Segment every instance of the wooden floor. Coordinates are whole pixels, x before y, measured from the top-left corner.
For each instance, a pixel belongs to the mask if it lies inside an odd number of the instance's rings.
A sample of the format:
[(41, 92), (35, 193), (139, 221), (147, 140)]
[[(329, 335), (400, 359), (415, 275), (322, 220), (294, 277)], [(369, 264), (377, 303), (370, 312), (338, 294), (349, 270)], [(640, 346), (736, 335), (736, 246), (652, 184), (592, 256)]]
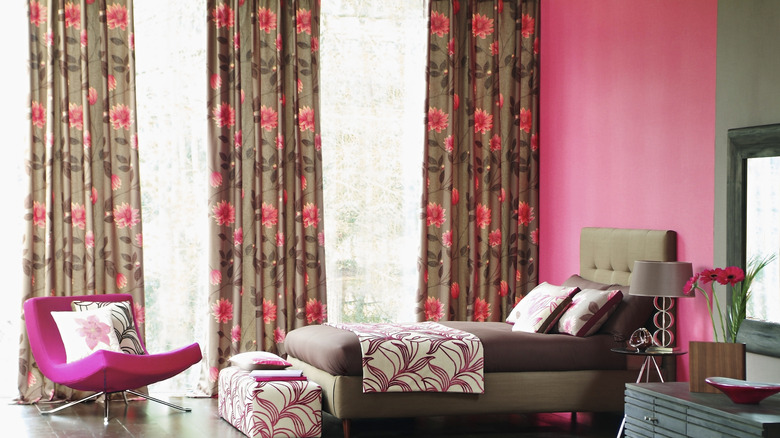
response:
[[(83, 403), (53, 415), (43, 416), (35, 405), (14, 405), (11, 400), (0, 400), (0, 435), (18, 437), (172, 437), (193, 438), (202, 437), (239, 438), (245, 436), (217, 415), (217, 399), (170, 397), (158, 397), (172, 403), (192, 408), (192, 412), (186, 413), (149, 401), (131, 401), (127, 406), (121, 401), (111, 401), (109, 425), (103, 426), (103, 402)], [(552, 438), (585, 437), (598, 438), (615, 437), (622, 417), (617, 414), (589, 414), (579, 413), (573, 422), (570, 414), (496, 415), (379, 420), (355, 420), (352, 425), (352, 438), (407, 437), (457, 437), (461, 438), (484, 437), (548, 437)], [(323, 438), (342, 438), (341, 422), (333, 417), (323, 414)]]

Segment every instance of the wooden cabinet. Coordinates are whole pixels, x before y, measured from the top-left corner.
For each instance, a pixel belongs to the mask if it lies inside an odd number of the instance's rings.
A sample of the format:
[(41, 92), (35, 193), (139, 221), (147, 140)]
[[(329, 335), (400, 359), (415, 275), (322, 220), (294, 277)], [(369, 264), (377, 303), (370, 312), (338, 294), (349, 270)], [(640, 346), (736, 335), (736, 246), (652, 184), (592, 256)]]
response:
[(780, 437), (780, 395), (773, 396), (756, 405), (735, 404), (723, 394), (690, 393), (688, 381), (673, 383), (651, 383), (627, 384), (625, 395), (625, 437), (690, 437), (694, 438), (731, 437)]

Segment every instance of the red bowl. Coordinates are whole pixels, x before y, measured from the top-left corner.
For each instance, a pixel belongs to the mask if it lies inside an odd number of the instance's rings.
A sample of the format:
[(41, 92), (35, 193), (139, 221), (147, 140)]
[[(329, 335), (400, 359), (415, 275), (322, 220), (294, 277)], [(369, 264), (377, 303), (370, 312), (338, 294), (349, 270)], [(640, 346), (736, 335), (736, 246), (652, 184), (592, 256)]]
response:
[(779, 392), (780, 392), (780, 384), (752, 382), (737, 379), (721, 377), (709, 377), (704, 380), (709, 384), (723, 392), (735, 403), (742, 404), (757, 404), (764, 399)]

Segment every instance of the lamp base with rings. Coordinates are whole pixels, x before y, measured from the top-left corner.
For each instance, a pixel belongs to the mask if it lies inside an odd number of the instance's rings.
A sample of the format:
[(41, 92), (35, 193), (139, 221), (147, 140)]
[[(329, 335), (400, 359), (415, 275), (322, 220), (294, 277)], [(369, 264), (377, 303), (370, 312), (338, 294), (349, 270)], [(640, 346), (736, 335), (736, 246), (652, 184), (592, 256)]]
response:
[(658, 296), (654, 298), (654, 304), (656, 311), (653, 320), (656, 329), (653, 335), (653, 341), (656, 346), (664, 348), (674, 346), (675, 336), (673, 328), (675, 323), (674, 307), (676, 302), (675, 298)]

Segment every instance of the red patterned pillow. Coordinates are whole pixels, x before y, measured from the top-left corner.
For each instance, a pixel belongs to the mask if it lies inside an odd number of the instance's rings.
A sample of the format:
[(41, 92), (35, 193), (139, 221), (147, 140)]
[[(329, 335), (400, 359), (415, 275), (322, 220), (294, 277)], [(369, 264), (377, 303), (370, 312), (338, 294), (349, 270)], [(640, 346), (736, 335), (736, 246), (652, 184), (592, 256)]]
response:
[(623, 295), (620, 290), (607, 290), (585, 289), (580, 291), (577, 295), (573, 297), (571, 305), (563, 314), (558, 322), (558, 332), (565, 333), (580, 337), (584, 337), (594, 334), (617, 308), (618, 304), (622, 301)]
[(520, 301), (510, 313), (506, 321), (514, 324), (513, 331), (547, 333), (556, 323), (571, 301), (572, 297), (578, 292), (580, 288), (557, 286), (544, 282), (533, 289)]

